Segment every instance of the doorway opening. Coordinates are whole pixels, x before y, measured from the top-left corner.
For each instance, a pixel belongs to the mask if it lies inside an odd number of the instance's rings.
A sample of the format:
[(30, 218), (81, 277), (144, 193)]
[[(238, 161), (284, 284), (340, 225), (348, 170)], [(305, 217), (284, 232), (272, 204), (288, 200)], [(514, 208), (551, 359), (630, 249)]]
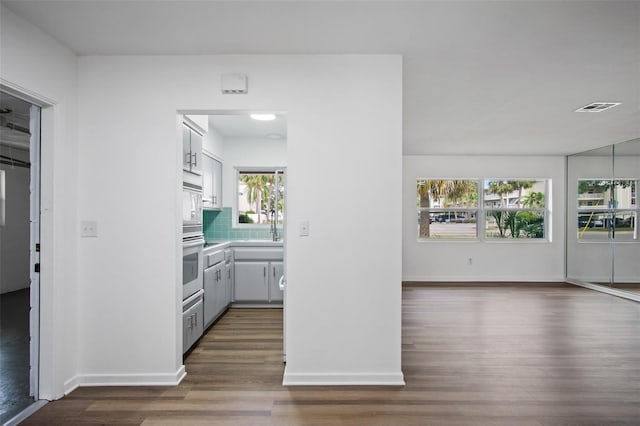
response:
[(40, 107), (0, 91), (0, 313), (0, 372), (2, 379), (0, 390), (0, 424), (9, 423), (38, 399), (39, 306), (40, 192)]
[[(286, 292), (284, 288), (286, 265), (286, 246), (285, 225), (286, 217), (287, 121), (285, 112), (274, 112), (255, 114), (245, 111), (190, 111), (178, 112), (182, 128), (182, 169), (185, 182), (195, 177), (202, 182), (201, 210), (199, 230), (205, 241), (203, 252), (204, 259), (202, 287), (203, 291), (202, 336), (213, 329), (229, 308), (282, 309), (284, 319), (286, 308)], [(183, 313), (183, 337), (192, 333), (191, 324)], [(183, 348), (183, 353), (194, 351), (198, 345), (199, 336)], [(197, 162), (192, 159), (201, 157), (202, 171), (197, 170)], [(184, 126), (189, 129), (189, 144), (187, 148)], [(183, 311), (189, 305), (183, 303)]]

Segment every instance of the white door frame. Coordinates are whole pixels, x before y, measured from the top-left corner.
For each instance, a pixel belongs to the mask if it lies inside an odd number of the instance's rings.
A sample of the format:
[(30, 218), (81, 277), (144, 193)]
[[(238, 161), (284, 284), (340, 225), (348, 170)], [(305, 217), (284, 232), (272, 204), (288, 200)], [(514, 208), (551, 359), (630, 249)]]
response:
[(30, 334), (30, 395), (37, 400), (39, 393), (39, 357), (40, 335), (40, 222), (40, 152), (41, 110), (39, 106), (32, 105), (30, 109), (30, 143), (29, 152), (31, 165), (30, 170), (30, 268), (30, 320), (29, 324)]
[[(41, 282), (49, 283), (50, 274), (41, 279), (40, 273), (34, 273), (35, 264), (40, 262), (40, 252), (35, 252), (35, 243), (40, 244), (40, 237), (43, 229), (50, 229), (52, 225), (49, 220), (42, 221), (40, 216), (41, 182), (41, 170), (42, 166), (41, 155), (41, 146), (42, 134), (51, 135), (48, 139), (52, 139), (53, 129), (51, 119), (55, 102), (47, 97), (0, 78), (0, 91), (23, 100), (32, 104), (30, 119), (30, 131), (33, 135), (30, 139), (30, 161), (32, 165), (30, 181), (30, 219), (31, 223), (30, 240), (30, 332), (30, 393), (36, 401), (41, 399), (41, 366), (44, 362), (50, 365), (51, 359), (45, 359), (42, 355), (51, 356), (51, 347), (46, 350), (41, 343), (41, 337), (47, 335), (42, 333), (40, 322), (41, 307), (43, 303), (51, 303), (51, 301), (40, 298)], [(45, 333), (50, 332), (50, 328), (45, 326)]]

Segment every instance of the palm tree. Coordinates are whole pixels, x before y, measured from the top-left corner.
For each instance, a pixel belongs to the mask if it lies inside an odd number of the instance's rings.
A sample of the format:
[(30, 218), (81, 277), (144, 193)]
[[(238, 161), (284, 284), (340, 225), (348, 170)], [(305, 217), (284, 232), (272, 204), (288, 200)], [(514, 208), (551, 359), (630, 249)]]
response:
[(430, 236), (429, 210), (423, 208), (430, 208), (432, 198), (434, 201), (443, 199), (453, 188), (453, 180), (433, 180), (427, 179), (425, 180), (419, 180), (417, 184), (417, 190), (419, 201), (419, 207), (425, 209), (420, 211), (419, 224), (419, 237), (424, 238), (429, 238)]
[(488, 187), (488, 191), (494, 194), (499, 195), (502, 207), (506, 207), (508, 202), (508, 197), (505, 201), (504, 195), (507, 195), (515, 190), (513, 183), (513, 181), (490, 181)]
[(529, 189), (532, 188), (535, 183), (535, 181), (512, 181), (513, 186), (518, 189), (518, 205), (522, 206), (522, 194), (525, 189)]
[(245, 174), (241, 176), (241, 181), (246, 185), (246, 191), (247, 201), (250, 205), (255, 202), (256, 208), (255, 210), (257, 215), (257, 224), (261, 223), (261, 212), (262, 198), (264, 191), (264, 180), (262, 175), (252, 174)]
[(522, 205), (526, 207), (537, 208), (544, 208), (545, 202), (545, 194), (542, 192), (536, 192), (534, 191), (525, 196)]

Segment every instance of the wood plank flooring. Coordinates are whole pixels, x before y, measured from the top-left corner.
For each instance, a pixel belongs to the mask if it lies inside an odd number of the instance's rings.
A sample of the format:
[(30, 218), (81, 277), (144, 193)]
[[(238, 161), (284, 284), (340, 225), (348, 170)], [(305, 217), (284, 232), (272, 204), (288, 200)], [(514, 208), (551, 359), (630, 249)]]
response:
[(178, 387), (105, 388), (81, 388), (64, 398), (49, 404), (25, 421), (25, 425), (63, 424), (220, 425), (517, 425), (554, 426), (585, 425), (640, 425), (640, 304), (575, 286), (565, 285), (439, 285), (405, 287), (403, 291), (403, 369), (407, 386), (400, 387), (282, 387), (282, 311), (272, 309), (232, 309), (204, 337), (186, 361), (188, 376)]

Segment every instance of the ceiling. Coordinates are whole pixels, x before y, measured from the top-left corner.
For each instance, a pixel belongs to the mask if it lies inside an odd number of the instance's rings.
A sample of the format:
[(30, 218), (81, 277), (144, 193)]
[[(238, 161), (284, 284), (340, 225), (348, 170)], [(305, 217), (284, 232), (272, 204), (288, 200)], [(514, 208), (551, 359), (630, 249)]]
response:
[(282, 115), (277, 115), (275, 119), (270, 121), (261, 121), (250, 118), (249, 114), (227, 114), (223, 115), (209, 115), (208, 118), (209, 125), (213, 127), (224, 136), (228, 138), (250, 138), (263, 139), (286, 140), (287, 131), (286, 122), (286, 117)]
[[(293, 54), (403, 54), (403, 145), (405, 154), (540, 154), (544, 155), (567, 154), (640, 137), (640, 1), (352, 1), (188, 1), (111, 1), (1, 0), (10, 10), (48, 33), (80, 55)], [(620, 106), (598, 113), (576, 113), (572, 111), (592, 102), (623, 102)]]

